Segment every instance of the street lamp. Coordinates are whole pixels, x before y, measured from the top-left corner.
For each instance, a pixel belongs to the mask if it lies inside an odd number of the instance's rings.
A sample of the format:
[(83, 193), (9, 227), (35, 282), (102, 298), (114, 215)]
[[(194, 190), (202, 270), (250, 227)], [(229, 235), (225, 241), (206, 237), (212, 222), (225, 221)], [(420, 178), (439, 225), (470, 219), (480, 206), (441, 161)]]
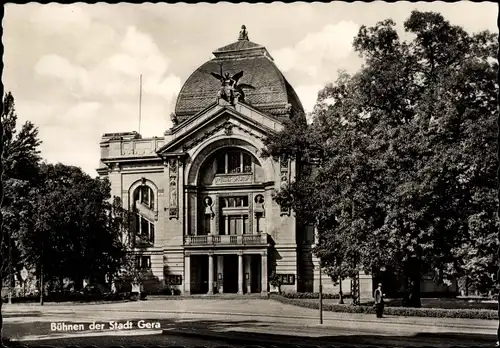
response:
[(9, 235), (9, 280), (8, 299), (8, 304), (12, 304), (12, 286), (13, 288), (12, 279), (12, 250), (11, 239)]
[(321, 258), (319, 258), (319, 304), (320, 324), (323, 324), (323, 307), (322, 288), (322, 275)]

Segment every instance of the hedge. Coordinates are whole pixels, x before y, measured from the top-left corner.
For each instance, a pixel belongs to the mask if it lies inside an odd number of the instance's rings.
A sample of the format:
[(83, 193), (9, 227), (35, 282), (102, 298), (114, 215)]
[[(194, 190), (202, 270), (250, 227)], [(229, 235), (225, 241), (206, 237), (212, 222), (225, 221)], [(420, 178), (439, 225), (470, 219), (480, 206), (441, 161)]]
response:
[[(281, 295), (282, 296), (286, 298), (293, 299), (319, 299), (319, 293), (315, 292), (306, 292), (302, 293), (300, 292), (294, 293), (290, 293), (282, 292)], [(323, 293), (322, 296), (323, 299), (339, 299), (339, 294)], [(342, 298), (350, 298), (352, 294), (348, 293), (344, 293)]]
[[(451, 309), (429, 308), (392, 307), (385, 307), (383, 314), (397, 316), (414, 316), (423, 317), (446, 318), (480, 319), (493, 320), (498, 320), (498, 312), (494, 310), (476, 309)], [(375, 314), (374, 306), (366, 306), (360, 305), (358, 306), (323, 303), (323, 310), (334, 312), (350, 313), (369, 314)], [(293, 299), (280, 295), (274, 294), (270, 294), (270, 298), (277, 301), (285, 304), (289, 304), (305, 308), (314, 309), (319, 309), (319, 302), (303, 301), (297, 298)]]
[[(127, 299), (131, 297), (127, 296), (124, 294), (110, 294), (106, 295), (94, 294), (68, 293), (50, 293), (44, 296), (44, 302), (86, 302), (117, 301), (122, 301)], [(29, 295), (22, 297), (12, 297), (11, 299), (12, 303), (35, 303), (40, 301), (40, 295)], [(8, 296), (1, 299), (4, 303), (8, 303)], [(142, 300), (146, 296), (141, 296)]]

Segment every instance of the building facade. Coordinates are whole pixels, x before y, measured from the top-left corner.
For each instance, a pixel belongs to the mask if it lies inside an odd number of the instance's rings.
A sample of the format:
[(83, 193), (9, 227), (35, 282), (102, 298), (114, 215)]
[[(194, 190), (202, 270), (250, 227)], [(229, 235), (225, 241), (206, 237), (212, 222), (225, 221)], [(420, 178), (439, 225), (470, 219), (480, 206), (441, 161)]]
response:
[[(315, 238), (312, 229), (300, 227), (291, 211), (281, 208), (273, 199), (273, 194), (297, 176), (296, 162), (281, 159), (263, 158), (261, 154), (266, 136), (282, 129), (284, 120), (306, 117), (297, 94), (276, 66), (266, 48), (249, 40), (244, 26), (237, 41), (214, 51), (214, 58), (205, 63), (192, 73), (180, 91), (172, 118), (173, 126), (160, 137), (142, 138), (137, 132), (105, 134), (101, 142), (100, 176), (109, 178), (112, 186), (112, 195), (120, 197), (125, 208), (135, 215), (135, 229), (141, 238), (140, 250), (139, 265), (149, 270), (152, 276), (185, 294), (244, 293), (266, 293), (270, 291), (269, 278), (273, 271), (283, 280), (282, 291), (318, 291), (319, 277), (317, 262), (312, 253)], [(362, 293), (371, 297), (372, 286), (371, 277), (361, 274), (360, 279)], [(326, 276), (322, 281), (326, 291), (336, 291)], [(344, 292), (349, 291), (350, 281), (346, 280)]]

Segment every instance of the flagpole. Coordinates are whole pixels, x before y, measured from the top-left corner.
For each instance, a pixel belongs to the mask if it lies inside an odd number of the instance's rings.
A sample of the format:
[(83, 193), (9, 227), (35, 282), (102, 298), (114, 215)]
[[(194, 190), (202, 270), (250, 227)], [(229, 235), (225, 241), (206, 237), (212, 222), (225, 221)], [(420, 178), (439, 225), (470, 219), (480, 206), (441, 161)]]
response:
[(142, 102), (142, 73), (140, 76), (140, 86), (139, 103), (139, 120), (138, 131), (140, 135), (141, 126)]

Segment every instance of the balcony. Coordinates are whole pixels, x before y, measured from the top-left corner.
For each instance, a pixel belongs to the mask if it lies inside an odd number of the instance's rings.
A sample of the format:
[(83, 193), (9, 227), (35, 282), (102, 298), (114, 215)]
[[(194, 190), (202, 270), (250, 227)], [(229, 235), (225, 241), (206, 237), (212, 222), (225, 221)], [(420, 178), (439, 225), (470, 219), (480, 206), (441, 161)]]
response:
[(207, 235), (185, 236), (184, 244), (187, 246), (207, 246), (211, 245), (220, 246), (256, 245), (268, 245), (268, 233), (262, 233), (260, 234), (230, 235)]
[(115, 133), (111, 134), (106, 134), (102, 137), (101, 144), (101, 161), (111, 159), (144, 156), (156, 156), (156, 151), (165, 144), (165, 139), (162, 137), (143, 138), (137, 133)]

